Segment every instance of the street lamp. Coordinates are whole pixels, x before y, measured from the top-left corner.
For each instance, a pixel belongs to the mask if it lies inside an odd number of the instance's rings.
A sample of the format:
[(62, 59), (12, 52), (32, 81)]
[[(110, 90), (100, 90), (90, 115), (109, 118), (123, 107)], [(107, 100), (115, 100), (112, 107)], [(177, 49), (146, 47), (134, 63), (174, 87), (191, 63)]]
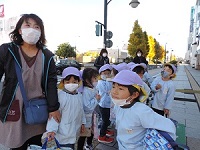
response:
[[(104, 0), (104, 24), (102, 24), (104, 28), (104, 41), (103, 39), (104, 48), (108, 47), (106, 46), (107, 32), (107, 7), (108, 5), (112, 0), (107, 1), (109, 0)], [(135, 8), (141, 3), (137, 1), (139, 0), (132, 0), (129, 4), (132, 8)]]
[(132, 0), (129, 4), (132, 8), (135, 8), (141, 3), (137, 1), (139, 0)]

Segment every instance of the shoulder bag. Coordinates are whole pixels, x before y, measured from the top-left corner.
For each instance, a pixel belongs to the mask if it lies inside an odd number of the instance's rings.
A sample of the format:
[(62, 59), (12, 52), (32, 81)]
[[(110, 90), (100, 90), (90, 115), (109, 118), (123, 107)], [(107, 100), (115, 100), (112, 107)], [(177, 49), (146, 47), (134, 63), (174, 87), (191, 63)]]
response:
[(44, 98), (35, 98), (28, 100), (26, 94), (22, 78), (21, 68), (19, 66), (15, 60), (15, 67), (18, 80), (21, 92), (23, 99), (24, 106), (23, 110), (24, 118), (25, 116), (25, 121), (26, 123), (31, 125), (40, 124), (46, 123), (48, 119), (48, 113), (47, 100)]

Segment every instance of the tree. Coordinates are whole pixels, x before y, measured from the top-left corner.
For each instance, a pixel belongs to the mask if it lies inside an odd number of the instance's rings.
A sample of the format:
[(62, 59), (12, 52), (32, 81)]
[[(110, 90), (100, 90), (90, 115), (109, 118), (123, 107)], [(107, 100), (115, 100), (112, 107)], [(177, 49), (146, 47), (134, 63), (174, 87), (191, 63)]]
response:
[(146, 31), (142, 32), (144, 33), (145, 45), (144, 52), (146, 52), (146, 55), (144, 56), (147, 56), (149, 52), (150, 49), (149, 48), (148, 35)]
[(147, 57), (149, 60), (149, 61), (153, 60), (153, 59), (155, 55), (155, 42), (153, 37), (151, 36), (148, 37), (148, 41), (149, 45), (148, 43), (149, 47), (149, 52), (147, 56)]
[(128, 42), (129, 42), (128, 47), (128, 53), (132, 56), (134, 57), (136, 54), (137, 49), (139, 49), (139, 48), (143, 51), (143, 55), (146, 56), (147, 54), (146, 44), (145, 35), (142, 30), (142, 29), (139, 24), (137, 19), (134, 24), (134, 26)]
[(64, 44), (60, 44), (58, 47), (58, 50), (54, 53), (60, 57), (65, 57), (63, 58), (72, 57), (76, 57), (76, 55), (75, 48), (73, 47), (68, 43), (62, 43)]
[(99, 53), (94, 51), (88, 51), (84, 53), (84, 56), (92, 56), (90, 57), (94, 58), (98, 57)]
[(161, 60), (162, 58), (162, 54), (161, 47), (159, 43), (159, 42), (156, 41), (156, 39), (154, 39), (155, 45), (155, 54), (153, 58), (155, 60), (154, 63), (155, 61), (157, 65), (158, 60)]

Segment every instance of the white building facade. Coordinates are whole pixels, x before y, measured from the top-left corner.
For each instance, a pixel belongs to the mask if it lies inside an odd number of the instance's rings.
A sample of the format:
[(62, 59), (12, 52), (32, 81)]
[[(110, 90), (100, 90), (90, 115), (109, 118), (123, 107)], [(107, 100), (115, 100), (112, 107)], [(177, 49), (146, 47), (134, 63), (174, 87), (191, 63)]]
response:
[(192, 67), (196, 69), (200, 69), (200, 0), (197, 0), (195, 6), (192, 7), (191, 10), (190, 25), (188, 41), (188, 49), (185, 56), (186, 61), (189, 62)]

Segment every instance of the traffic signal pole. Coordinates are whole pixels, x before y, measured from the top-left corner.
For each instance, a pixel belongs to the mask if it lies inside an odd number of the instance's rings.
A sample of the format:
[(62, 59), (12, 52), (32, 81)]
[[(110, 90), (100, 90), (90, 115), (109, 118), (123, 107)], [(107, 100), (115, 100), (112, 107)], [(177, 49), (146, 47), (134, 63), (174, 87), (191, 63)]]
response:
[(103, 42), (103, 46), (106, 50), (106, 42), (107, 28), (107, 4), (108, 6), (107, 0), (104, 0), (104, 37)]

